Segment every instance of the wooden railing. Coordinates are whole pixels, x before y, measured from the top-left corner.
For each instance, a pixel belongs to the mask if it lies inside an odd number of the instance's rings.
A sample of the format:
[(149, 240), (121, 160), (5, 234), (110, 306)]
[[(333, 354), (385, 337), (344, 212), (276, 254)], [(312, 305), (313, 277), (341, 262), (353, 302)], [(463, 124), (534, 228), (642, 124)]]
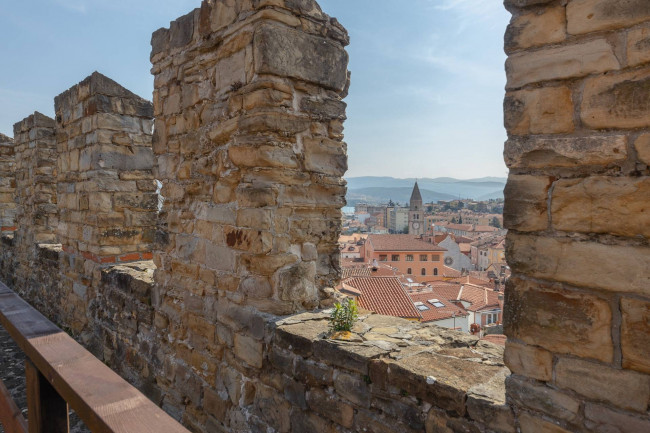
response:
[(27, 423), (0, 379), (0, 422), (7, 433), (69, 433), (68, 404), (93, 433), (190, 433), (186, 429), (95, 357), (6, 286), (0, 282), (0, 324), (4, 327), (26, 356), (25, 370), (27, 391), (28, 418)]

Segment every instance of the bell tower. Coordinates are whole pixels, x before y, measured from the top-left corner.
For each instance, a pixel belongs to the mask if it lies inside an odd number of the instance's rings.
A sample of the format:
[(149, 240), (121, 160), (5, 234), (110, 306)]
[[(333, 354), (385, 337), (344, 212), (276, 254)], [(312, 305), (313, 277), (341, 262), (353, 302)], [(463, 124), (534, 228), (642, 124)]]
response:
[(425, 233), (424, 221), (423, 200), (417, 182), (416, 180), (410, 200), (409, 219), (409, 234), (417, 236)]

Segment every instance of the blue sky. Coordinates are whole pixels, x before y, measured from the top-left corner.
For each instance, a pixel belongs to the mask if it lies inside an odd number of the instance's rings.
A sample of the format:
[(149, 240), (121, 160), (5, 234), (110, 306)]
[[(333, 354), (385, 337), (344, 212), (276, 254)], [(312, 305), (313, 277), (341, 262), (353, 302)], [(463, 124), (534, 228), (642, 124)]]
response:
[[(350, 168), (347, 176), (375, 175), (401, 177), (430, 177), (449, 176), (463, 178), (506, 175), (501, 151), (506, 137), (502, 120), (502, 103), (505, 83), (503, 35), (510, 16), (498, 0), (319, 0), (324, 11), (337, 18), (350, 32), (352, 42), (349, 48), (352, 85), (348, 99), (348, 117), (346, 128)], [(151, 99), (152, 85), (149, 58), (151, 32), (200, 5), (200, 0), (0, 0), (0, 58), (4, 59), (0, 73), (0, 132), (12, 136), (12, 124), (36, 110), (53, 116), (53, 98), (97, 69), (143, 97)]]

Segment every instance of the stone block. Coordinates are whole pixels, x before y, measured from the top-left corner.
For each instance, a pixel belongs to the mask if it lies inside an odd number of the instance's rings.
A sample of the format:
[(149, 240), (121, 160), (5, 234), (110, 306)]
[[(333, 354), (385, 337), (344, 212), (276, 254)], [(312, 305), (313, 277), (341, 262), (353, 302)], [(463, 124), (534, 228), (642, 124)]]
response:
[(533, 277), (568, 283), (574, 285), (593, 289), (597, 288), (612, 292), (630, 292), (646, 295), (650, 294), (650, 276), (647, 271), (647, 265), (650, 261), (650, 250), (646, 247), (636, 246), (606, 245), (589, 241), (580, 241), (564, 238), (537, 237), (512, 233), (508, 234), (506, 258), (514, 273), (522, 273)]
[(626, 433), (634, 433), (650, 431), (650, 417), (647, 415), (640, 415), (632, 413), (618, 411), (608, 406), (590, 403), (585, 404), (585, 420), (584, 424), (588, 431), (599, 433), (615, 432)]
[(650, 4), (645, 0), (621, 0), (613, 3), (607, 0), (573, 0), (567, 4), (566, 9), (569, 34), (581, 34), (598, 31), (626, 28), (650, 19)]
[(532, 47), (562, 42), (566, 37), (566, 19), (564, 7), (554, 7), (515, 16), (511, 21), (506, 31), (505, 40), (505, 48), (506, 52), (511, 52)]
[(313, 411), (334, 422), (344, 427), (349, 428), (353, 427), (354, 417), (354, 410), (352, 406), (341, 401), (335, 396), (324, 391), (318, 388), (312, 388), (307, 393), (307, 402), (309, 406)]
[(223, 271), (227, 271), (231, 272), (235, 270), (236, 260), (236, 255), (231, 249), (224, 246), (218, 245), (211, 242), (206, 242), (205, 249), (206, 253), (205, 258), (205, 265), (212, 270)]
[(276, 431), (284, 433), (289, 432), (290, 426), (290, 413), (291, 407), (287, 401), (275, 390), (269, 386), (259, 385), (256, 390), (254, 403), (255, 410), (264, 421)]
[(551, 202), (551, 212), (553, 229), (571, 232), (596, 233), (605, 233), (622, 236), (650, 238), (650, 213), (646, 212), (647, 200), (650, 195), (650, 177), (631, 178), (621, 177), (592, 176), (584, 179), (570, 179), (557, 181), (553, 190)]
[[(194, 31), (194, 25), (195, 13), (198, 9), (171, 22), (169, 33), (169, 44), (171, 48), (179, 48), (188, 44), (192, 39)], [(152, 38), (152, 45), (155, 52), (157, 48), (162, 52), (165, 37), (166, 35), (157, 32), (154, 33), (156, 45), (154, 45), (154, 41)]]
[(636, 66), (645, 63), (650, 62), (650, 27), (644, 27), (640, 28), (636, 28), (629, 31), (627, 35), (627, 57), (629, 66)]
[[(614, 353), (611, 333), (612, 315), (608, 301), (586, 294), (552, 290), (538, 284), (512, 277), (506, 292), (504, 333), (511, 338), (515, 338), (531, 345), (539, 346), (552, 352), (571, 354), (586, 358), (591, 358), (612, 363)], [(516, 369), (516, 361), (511, 359)]]
[(506, 142), (504, 156), (506, 164), (509, 168), (539, 168), (588, 166), (593, 165), (604, 166), (623, 163), (628, 157), (627, 144), (628, 140), (625, 135), (606, 135), (608, 136), (564, 137), (539, 137), (535, 136), (517, 137), (512, 137)]
[(240, 145), (236, 146), (231, 146), (228, 150), (228, 154), (232, 162), (239, 167), (267, 167), (290, 168), (297, 168), (298, 166), (296, 155), (291, 147), (264, 146), (245, 146)]
[[(645, 375), (630, 371), (620, 370), (609, 366), (577, 359), (561, 357), (555, 365), (555, 377), (554, 382), (558, 387), (571, 390), (591, 400), (607, 402), (619, 408), (644, 413), (647, 409), (650, 398), (650, 376)], [(603, 392), (604, 388), (608, 391)]]
[(532, 6), (542, 5), (548, 3), (554, 0), (504, 0), (504, 5), (507, 7), (513, 7), (524, 8)]
[(532, 90), (521, 90), (507, 93), (504, 102), (504, 122), (509, 135), (568, 133), (574, 131), (573, 114), (573, 106), (571, 90), (567, 87), (546, 87)]
[(263, 364), (263, 356), (264, 346), (262, 342), (241, 334), (237, 333), (234, 336), (234, 352), (236, 356), (251, 366), (257, 368), (262, 368)]
[(510, 404), (540, 412), (553, 418), (570, 422), (574, 422), (579, 420), (580, 401), (566, 394), (551, 388), (545, 385), (526, 381), (514, 375), (506, 379), (507, 398)]
[(626, 298), (621, 299), (622, 324), (621, 329), (621, 347), (623, 359), (623, 367), (645, 373), (650, 375), (650, 360), (648, 356), (648, 347), (650, 347), (650, 302)]
[(571, 432), (556, 424), (522, 411), (519, 416), (519, 425), (522, 433), (569, 433)]
[(340, 177), (344, 175), (348, 168), (347, 157), (347, 144), (325, 138), (303, 138), (305, 164), (305, 168), (309, 171)]
[(342, 46), (327, 39), (288, 28), (280, 25), (264, 24), (255, 31), (254, 44), (255, 69), (257, 73), (286, 76), (318, 84), (339, 92), (344, 90), (347, 80), (347, 72), (348, 56)]
[(357, 406), (369, 408), (370, 406), (370, 388), (360, 375), (354, 375), (343, 372), (339, 372), (335, 375), (334, 382), (334, 388), (339, 396)]
[(507, 341), (504, 356), (504, 362), (513, 373), (542, 381), (550, 381), (552, 377), (553, 367), (553, 353), (535, 346), (521, 344), (511, 341)]
[(545, 176), (514, 175), (510, 174), (504, 191), (505, 201), (503, 214), (504, 220), (504, 226), (509, 229), (520, 231), (542, 231), (547, 229), (548, 225), (548, 211), (547, 207), (548, 199), (548, 192), (552, 184), (554, 179)]
[(586, 126), (595, 129), (626, 128), (646, 128), (650, 126), (650, 100), (647, 96), (650, 91), (650, 69), (646, 69), (618, 74), (611, 74), (586, 80), (581, 108), (581, 119)]
[(638, 159), (643, 163), (650, 166), (650, 134), (646, 133), (639, 136), (636, 140), (634, 144), (635, 149), (637, 153)]
[(511, 55), (506, 62), (506, 70), (508, 78), (506, 88), (511, 89), (519, 88), (527, 84), (578, 77), (619, 69), (620, 65), (614, 53), (613, 48), (605, 39), (596, 39), (589, 41), (550, 48), (546, 48), (536, 51), (524, 52)]
[(333, 423), (332, 423), (312, 412), (300, 410), (294, 407), (291, 412), (291, 427), (293, 432), (304, 432), (335, 433), (338, 431)]

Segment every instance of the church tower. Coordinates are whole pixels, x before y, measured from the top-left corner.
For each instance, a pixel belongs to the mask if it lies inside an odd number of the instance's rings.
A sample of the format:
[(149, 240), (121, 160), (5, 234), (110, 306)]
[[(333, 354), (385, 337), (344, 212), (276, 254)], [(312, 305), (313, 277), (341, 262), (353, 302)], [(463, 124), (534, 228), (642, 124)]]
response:
[(409, 234), (414, 236), (423, 235), (425, 232), (425, 226), (423, 206), (423, 200), (416, 180), (410, 200), (409, 221)]

